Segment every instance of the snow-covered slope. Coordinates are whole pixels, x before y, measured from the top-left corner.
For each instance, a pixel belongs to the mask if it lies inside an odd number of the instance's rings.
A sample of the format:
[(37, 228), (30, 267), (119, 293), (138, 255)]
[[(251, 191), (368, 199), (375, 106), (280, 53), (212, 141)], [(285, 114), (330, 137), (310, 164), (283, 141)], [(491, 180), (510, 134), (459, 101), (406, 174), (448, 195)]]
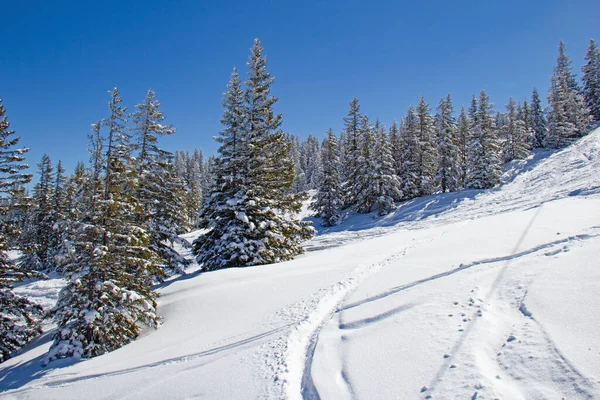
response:
[(18, 356), (0, 365), (0, 398), (129, 398), (133, 399), (196, 398), (242, 399), (257, 398), (389, 399), (394, 398), (463, 398), (548, 399), (600, 397), (600, 317), (596, 310), (600, 297), (600, 131), (596, 131), (569, 148), (552, 154), (543, 154), (517, 167), (525, 171), (521, 175), (507, 174), (508, 184), (492, 191), (471, 191), (426, 197), (403, 204), (396, 213), (383, 218), (352, 216), (341, 226), (323, 232), (308, 244), (310, 251), (292, 262), (188, 275), (162, 285), (159, 310), (164, 318), (163, 326), (121, 349), (103, 356), (74, 364), (63, 360), (42, 367), (43, 354), (49, 346), (47, 334)]

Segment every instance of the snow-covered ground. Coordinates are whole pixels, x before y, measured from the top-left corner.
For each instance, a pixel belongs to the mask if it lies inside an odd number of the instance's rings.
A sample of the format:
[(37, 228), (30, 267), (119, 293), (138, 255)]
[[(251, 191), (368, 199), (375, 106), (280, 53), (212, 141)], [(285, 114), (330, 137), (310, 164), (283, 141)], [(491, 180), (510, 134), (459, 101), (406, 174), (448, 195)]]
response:
[[(600, 249), (600, 129), (569, 148), (555, 153), (540, 153), (527, 162), (515, 163), (505, 176), (507, 184), (491, 191), (470, 191), (425, 197), (403, 204), (396, 213), (382, 218), (351, 216), (341, 226), (325, 229), (307, 245), (309, 252), (293, 261), (259, 267), (231, 269), (203, 274), (191, 273), (161, 285), (159, 305), (164, 325), (117, 351), (79, 363), (62, 360), (41, 366), (51, 331), (14, 358), (0, 365), (0, 398), (177, 399), (207, 398), (232, 399), (276, 398), (307, 399), (428, 399), (571, 399), (600, 397)], [(57, 296), (55, 283), (31, 283), (20, 287), (49, 302)]]

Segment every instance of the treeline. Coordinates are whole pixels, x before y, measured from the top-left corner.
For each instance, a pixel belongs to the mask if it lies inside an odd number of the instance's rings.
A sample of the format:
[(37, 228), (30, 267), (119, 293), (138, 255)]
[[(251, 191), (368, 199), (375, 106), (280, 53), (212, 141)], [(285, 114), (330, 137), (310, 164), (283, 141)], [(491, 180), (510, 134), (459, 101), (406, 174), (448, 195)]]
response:
[[(544, 110), (535, 88), (530, 99), (518, 102), (510, 98), (503, 112), (495, 111), (485, 90), (456, 114), (450, 95), (441, 99), (434, 110), (423, 98), (398, 122), (388, 127), (362, 113), (358, 99), (352, 100), (339, 137), (330, 129), (322, 143), (314, 135), (302, 140), (281, 130), (282, 116), (272, 109), (278, 99), (270, 94), (272, 82), (261, 43), (256, 39), (247, 64), (247, 77), (244, 83), (235, 67), (223, 99), (222, 129), (217, 138), (220, 146), (216, 156), (204, 157), (201, 151), (169, 153), (159, 147), (159, 137), (176, 133), (173, 126), (167, 125), (154, 91), (149, 90), (144, 101), (128, 114), (117, 89), (111, 90), (108, 115), (93, 125), (89, 137), (89, 162), (79, 163), (72, 174), (67, 176), (61, 163), (54, 164), (46, 154), (38, 165), (38, 179), (30, 195), (25, 186), (33, 179), (23, 158), (28, 149), (19, 146), (0, 101), (0, 363), (41, 332), (41, 318), (53, 317), (58, 325), (47, 360), (69, 356), (89, 358), (118, 348), (137, 338), (143, 326), (159, 325), (154, 284), (169, 275), (182, 272), (189, 261), (180, 256), (174, 246), (190, 246), (179, 235), (195, 227), (203, 229), (192, 247), (202, 271), (270, 263), (291, 259), (303, 251), (301, 243), (315, 233), (309, 223), (296, 219), (307, 190), (317, 190), (312, 206), (326, 226), (339, 223), (343, 210), (384, 214), (393, 211), (397, 202), (434, 193), (493, 187), (499, 183), (503, 163), (527, 157), (534, 147), (562, 148), (585, 134), (590, 120), (600, 120), (600, 51), (591, 40), (583, 71), (583, 86), (578, 83), (561, 41), (548, 98), (549, 107)], [(47, 311), (13, 292), (14, 283), (54, 270), (68, 279), (55, 308)], [(21, 259), (9, 256), (9, 250), (21, 250)]]
[(600, 52), (592, 39), (585, 59), (589, 61), (583, 67), (583, 86), (578, 83), (562, 41), (548, 96), (549, 108), (543, 109), (538, 91), (534, 88), (530, 99), (519, 103), (510, 97), (504, 111), (496, 111), (485, 91), (473, 97), (468, 109), (462, 107), (457, 118), (450, 94), (441, 99), (434, 111), (422, 96), (417, 106), (410, 106), (398, 125), (395, 121), (388, 130), (379, 120), (372, 121), (362, 112), (357, 97), (351, 101), (344, 128), (339, 138), (330, 130), (320, 147), (314, 145), (314, 138), (310, 137), (298, 146), (302, 151), (294, 151), (298, 181), (294, 186), (300, 189), (318, 189), (312, 207), (321, 218), (325, 227), (337, 224), (345, 208), (362, 213), (377, 212), (380, 216), (394, 210), (395, 203), (426, 195), (468, 189), (484, 189), (499, 185), (503, 165), (513, 160), (528, 158), (533, 148), (562, 148), (586, 134), (591, 120), (600, 120)]

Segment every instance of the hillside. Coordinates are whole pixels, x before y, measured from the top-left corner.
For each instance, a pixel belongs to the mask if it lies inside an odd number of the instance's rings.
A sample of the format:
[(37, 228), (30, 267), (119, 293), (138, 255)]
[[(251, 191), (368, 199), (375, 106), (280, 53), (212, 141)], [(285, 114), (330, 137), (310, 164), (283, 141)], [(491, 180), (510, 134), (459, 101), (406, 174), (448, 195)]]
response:
[[(467, 191), (421, 198), (402, 204), (396, 212), (380, 219), (369, 215), (353, 215), (340, 226), (324, 230), (306, 246), (309, 252), (293, 261), (259, 267), (231, 269), (197, 275), (193, 272), (160, 286), (159, 312), (165, 318), (159, 330), (147, 332), (135, 342), (109, 354), (81, 362), (62, 360), (43, 366), (43, 357), (49, 346), (50, 331), (18, 355), (0, 366), (0, 398), (64, 399), (267, 398), (340, 398), (529, 399), (600, 398), (600, 317), (596, 310), (600, 295), (600, 128), (574, 145), (559, 152), (538, 154), (529, 161), (510, 166), (504, 187), (486, 191)], [(22, 286), (18, 289), (51, 303), (60, 285), (59, 279)]]

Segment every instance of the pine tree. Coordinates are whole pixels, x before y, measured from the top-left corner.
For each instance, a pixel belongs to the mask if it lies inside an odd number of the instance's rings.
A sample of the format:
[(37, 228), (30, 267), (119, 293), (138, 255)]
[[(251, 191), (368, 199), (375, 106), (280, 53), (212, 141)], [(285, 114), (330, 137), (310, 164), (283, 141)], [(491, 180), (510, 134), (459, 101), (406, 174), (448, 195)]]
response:
[(117, 349), (135, 339), (141, 331), (143, 325), (157, 326), (156, 301), (157, 294), (152, 290), (152, 277), (159, 274), (158, 264), (153, 252), (148, 249), (150, 238), (143, 226), (136, 223), (143, 206), (135, 197), (138, 189), (139, 175), (131, 155), (132, 149), (125, 126), (125, 112), (119, 93), (116, 87), (111, 94), (110, 108), (111, 114), (104, 124), (108, 130), (103, 177), (93, 177), (103, 181), (91, 184), (97, 188), (103, 185), (103, 190), (94, 194), (97, 199), (78, 228), (77, 240), (74, 244), (77, 251), (77, 259), (67, 266), (68, 284), (60, 293), (55, 312), (58, 328), (46, 361), (62, 357), (89, 358)]
[(34, 207), (28, 214), (28, 229), (24, 233), (22, 242), (26, 254), (23, 259), (24, 265), (29, 269), (40, 271), (49, 271), (55, 267), (52, 255), (54, 248), (56, 244), (54, 228), (55, 218), (55, 205), (53, 201), (54, 191), (53, 167), (50, 157), (45, 153), (38, 165), (39, 181), (34, 188)]
[(459, 153), (457, 145), (457, 129), (455, 117), (453, 115), (454, 110), (452, 104), (450, 94), (448, 94), (446, 98), (442, 98), (438, 107), (438, 112), (436, 120), (438, 145), (437, 144), (438, 162), (438, 166), (436, 176), (436, 180), (441, 191), (444, 192), (449, 192), (457, 190), (459, 183), (459, 178), (458, 159)]
[(425, 100), (422, 95), (417, 109), (418, 125), (418, 156), (419, 196), (431, 195), (434, 191), (435, 178), (437, 167), (437, 156), (435, 146), (435, 124), (428, 104)]
[(321, 154), (322, 166), (322, 178), (319, 183), (317, 193), (310, 208), (316, 211), (316, 216), (322, 218), (322, 226), (333, 226), (339, 222), (340, 215), (340, 211), (343, 206), (343, 194), (341, 190), (339, 175), (339, 152), (337, 139), (332, 129), (329, 129), (326, 137), (323, 142)]
[(403, 200), (408, 200), (419, 196), (420, 171), (419, 166), (419, 159), (418, 124), (418, 120), (413, 107), (410, 105), (403, 123), (400, 128), (400, 138), (402, 157), (401, 168), (397, 173), (401, 182), (401, 191), (403, 195)]
[(347, 115), (344, 119), (344, 123), (345, 139), (343, 143), (343, 148), (344, 152), (342, 168), (342, 174), (344, 178), (342, 185), (345, 195), (344, 203), (346, 208), (355, 206), (357, 202), (356, 198), (357, 194), (354, 190), (359, 172), (359, 159), (362, 153), (361, 146), (362, 139), (360, 125), (363, 119), (363, 115), (361, 113), (358, 99), (355, 96), (350, 103), (350, 107)]
[(457, 137), (456, 144), (457, 142), (457, 161), (458, 179), (457, 186), (460, 190), (465, 188), (468, 174), (469, 162), (469, 144), (470, 144), (472, 135), (471, 130), (471, 122), (463, 106), (458, 118)]
[(363, 114), (359, 130), (359, 138), (358, 147), (361, 153), (356, 160), (356, 168), (357, 168), (351, 188), (351, 192), (354, 193), (354, 199), (355, 203), (353, 207), (360, 213), (366, 213), (370, 212), (378, 197), (376, 186), (374, 170), (375, 166), (374, 158), (375, 148), (375, 132), (378, 128), (379, 120), (376, 127), (372, 127), (367, 116)]
[(9, 245), (9, 238), (19, 236), (19, 228), (15, 221), (7, 218), (13, 205), (9, 201), (16, 191), (31, 180), (31, 175), (22, 172), (29, 167), (24, 162), (24, 154), (30, 149), (17, 147), (20, 138), (14, 136), (15, 132), (10, 127), (4, 106), (0, 99), (0, 195), (1, 199), (0, 204), (0, 363), (11, 357), (11, 354), (26, 344), (41, 332), (39, 317), (42, 313), (42, 308), (28, 299), (17, 295), (12, 291), (14, 283), (34, 275), (8, 256)]
[(373, 157), (376, 159), (373, 172), (374, 178), (374, 185), (376, 189), (377, 196), (372, 208), (377, 210), (378, 215), (382, 216), (392, 211), (395, 205), (395, 201), (399, 201), (402, 197), (401, 184), (399, 179), (395, 172), (394, 161), (392, 154), (391, 144), (383, 125), (376, 124), (374, 152)]
[(399, 171), (401, 170), (402, 162), (402, 145), (400, 135), (400, 130), (395, 120), (390, 127), (389, 135), (392, 157), (394, 161), (394, 171), (397, 176)]
[(494, 187), (500, 182), (500, 178), (502, 165), (499, 142), (493, 114), (493, 108), (489, 101), (489, 97), (483, 89), (480, 94), (478, 104), (475, 103), (476, 111), (473, 115), (474, 119), (472, 136), (469, 146), (469, 171), (467, 179), (466, 187), (473, 189), (481, 189)]
[(582, 93), (587, 107), (593, 120), (600, 121), (600, 50), (594, 40), (590, 38), (590, 43), (585, 58), (588, 62), (582, 67), (583, 75), (582, 80), (584, 84)]
[(143, 208), (143, 212), (139, 213), (140, 218), (138, 222), (144, 224), (150, 235), (150, 248), (161, 261), (162, 270), (171, 274), (175, 272), (181, 272), (187, 263), (173, 248), (173, 244), (177, 242), (185, 246), (188, 242), (179, 238), (178, 234), (188, 229), (187, 216), (184, 210), (184, 186), (175, 173), (174, 168), (171, 163), (172, 154), (158, 147), (158, 141), (160, 137), (175, 134), (175, 128), (170, 125), (163, 125), (166, 117), (160, 109), (161, 104), (157, 98), (154, 91), (150, 88), (143, 103), (136, 106), (136, 112), (132, 114), (137, 142), (138, 155), (137, 159), (139, 179), (137, 197)]
[[(290, 154), (290, 145), (280, 128), (282, 115), (275, 115), (272, 108), (277, 99), (269, 94), (273, 79), (266, 69), (266, 61), (261, 43), (257, 38), (251, 50), (248, 76), (242, 109), (238, 111), (239, 103), (228, 102), (236, 85), (233, 75), (223, 103), (225, 116), (229, 113), (244, 115), (243, 126), (234, 125), (231, 119), (223, 118), (224, 130), (220, 133), (222, 145), (219, 149), (219, 157), (215, 161), (215, 184), (209, 200), (203, 207), (201, 226), (210, 230), (193, 241), (198, 263), (206, 270), (249, 265), (257, 265), (289, 260), (303, 251), (300, 242), (313, 234), (314, 230), (306, 223), (297, 221), (294, 216), (301, 208), (301, 196), (291, 193), (294, 176), (294, 166)], [(229, 173), (238, 156), (244, 167), (238, 174), (239, 180)], [(236, 131), (241, 134), (240, 146), (234, 150), (232, 137)]]
[(508, 162), (514, 160), (526, 159), (530, 154), (530, 141), (525, 121), (523, 119), (523, 112), (519, 113), (515, 100), (511, 97), (507, 106), (506, 107), (508, 112), (507, 114), (508, 120), (506, 125), (502, 127), (501, 132), (503, 140), (503, 158), (504, 162)]
[(576, 80), (575, 76), (572, 72), (571, 61), (565, 53), (566, 49), (562, 40), (559, 45), (559, 55), (557, 59), (557, 65), (552, 76), (548, 99), (551, 109), (548, 118), (548, 134), (546, 143), (549, 147), (556, 148), (561, 148), (567, 146), (585, 134), (587, 126), (590, 120), (588, 111), (583, 98), (579, 93), (579, 89)]
[(536, 88), (534, 88), (532, 93), (531, 110), (531, 114), (533, 134), (533, 148), (540, 148), (545, 147), (547, 132), (547, 123), (544, 111), (542, 108), (540, 99)]

